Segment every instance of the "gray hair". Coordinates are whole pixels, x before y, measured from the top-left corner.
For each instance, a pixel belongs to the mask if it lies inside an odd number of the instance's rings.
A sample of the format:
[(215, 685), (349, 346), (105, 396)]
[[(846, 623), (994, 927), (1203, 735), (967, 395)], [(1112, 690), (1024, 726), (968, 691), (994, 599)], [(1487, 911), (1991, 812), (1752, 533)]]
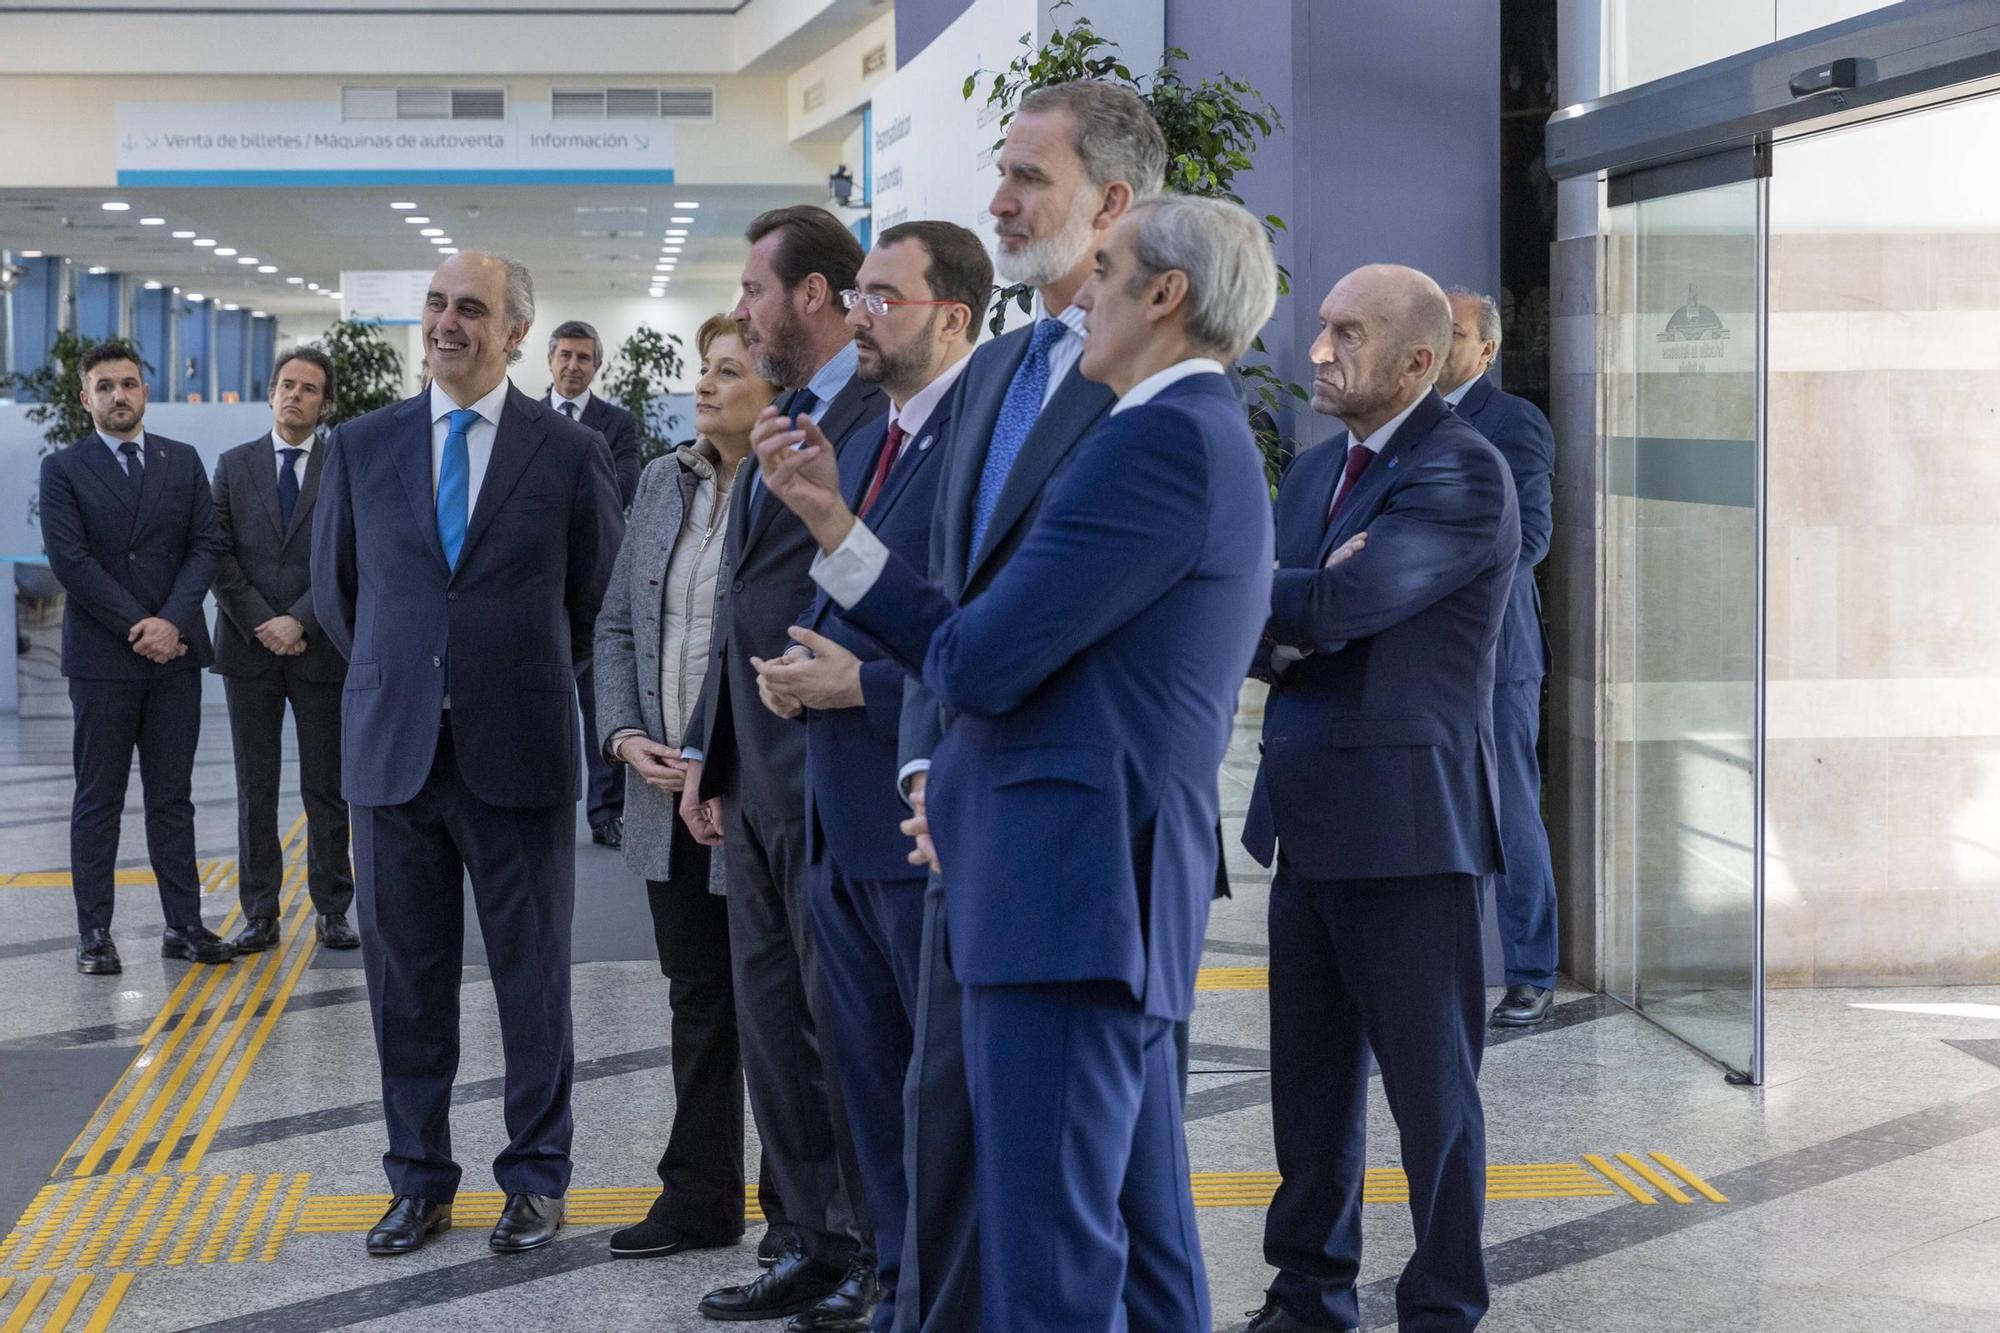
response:
[(1481, 341), (1494, 343), (1497, 349), (1502, 339), (1502, 323), (1498, 304), (1492, 296), (1461, 286), (1452, 286), (1445, 289), (1446, 298), (1464, 298), (1478, 302), (1478, 310), (1476, 331)]
[(1239, 359), (1274, 313), (1278, 284), (1277, 266), (1265, 228), (1245, 207), (1226, 200), (1168, 193), (1141, 201), (1132, 208), (1135, 259), (1147, 276), (1176, 269), (1187, 275), (1189, 290), (1184, 328), (1189, 341), (1227, 363)]
[[(527, 267), (519, 261), (491, 252), (483, 251), (468, 251), (457, 257), (479, 260), (500, 265), (506, 272), (504, 312), (509, 325), (532, 325), (535, 315), (535, 302), (532, 279)], [(509, 358), (509, 364), (520, 362), (524, 353), (518, 345)]]
[(604, 359), (603, 343), (594, 327), (583, 321), (570, 320), (560, 324), (551, 334), (548, 341), (548, 355), (552, 357), (560, 340), (588, 340), (592, 342), (594, 359), (597, 366), (602, 367)]
[(1075, 119), (1076, 131), (1073, 146), (1090, 181), (1101, 189), (1119, 181), (1128, 184), (1136, 198), (1148, 198), (1162, 191), (1168, 155), (1164, 139), (1146, 104), (1131, 88), (1095, 80), (1055, 84), (1033, 89), (1021, 99), (1019, 114), (1038, 114), (1056, 110), (1066, 111)]

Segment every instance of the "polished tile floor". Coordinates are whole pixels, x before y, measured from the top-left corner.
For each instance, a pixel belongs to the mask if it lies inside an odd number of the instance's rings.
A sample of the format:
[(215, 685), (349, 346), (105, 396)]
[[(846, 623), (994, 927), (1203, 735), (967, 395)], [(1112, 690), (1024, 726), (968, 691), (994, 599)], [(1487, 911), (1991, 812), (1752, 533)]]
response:
[[(644, 1262), (609, 1262), (606, 1229), (643, 1206), (671, 1105), (665, 984), (649, 961), (583, 961), (576, 966), (576, 1217), (562, 1241), (529, 1257), (493, 1258), (472, 1225), (401, 1261), (367, 1259), (359, 1235), (381, 1192), (378, 1089), (360, 974), (314, 957), (307, 932), (282, 953), (196, 974), (152, 956), (159, 911), (149, 885), (121, 887), (116, 930), (128, 967), (118, 980), (79, 978), (70, 967), (72, 911), (66, 890), (3, 879), (66, 867), (68, 719), (45, 681), (28, 718), (0, 720), (0, 1039), (0, 1236), (0, 1329), (468, 1329), (699, 1329), (698, 1295), (751, 1271), (751, 1247)], [(1610, 1000), (1566, 989), (1550, 1026), (1491, 1046), (1483, 1078), (1494, 1176), (1485, 1237), (1495, 1293), (1486, 1329), (1565, 1333), (1635, 1330), (2000, 1330), (2000, 990), (1779, 992), (1770, 998), (1771, 1080), (1760, 1090), (1727, 1086), (1717, 1069)], [(1237, 895), (1215, 911), (1197, 1020), (1188, 1131), (1218, 1329), (1236, 1329), (1262, 1296), (1261, 1203), (1271, 1189), (1263, 883), (1241, 856), (1231, 862)], [(455, 1123), (468, 1192), (493, 1188), (485, 1164), (501, 1144), (498, 1040), (483, 968), (465, 972), (464, 1053)], [(1370, 1327), (1393, 1327), (1393, 1279), (1410, 1246), (1409, 1218), (1397, 1199), (1396, 1144), (1377, 1096), (1363, 1297)], [(226, 720), (208, 714), (195, 783), (211, 925), (230, 911), (234, 824)], [(579, 911), (629, 912), (609, 852), (584, 848), (586, 877), (603, 886)], [(1226, 805), (1239, 818), (1254, 749), (1243, 735), (1224, 778)], [(120, 864), (144, 869), (135, 780)]]

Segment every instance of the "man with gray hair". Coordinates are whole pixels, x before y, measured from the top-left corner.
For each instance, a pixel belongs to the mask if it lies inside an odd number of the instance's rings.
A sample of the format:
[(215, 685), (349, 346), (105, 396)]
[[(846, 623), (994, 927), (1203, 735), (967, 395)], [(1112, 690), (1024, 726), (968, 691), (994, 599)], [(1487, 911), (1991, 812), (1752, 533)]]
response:
[[(623, 506), (629, 507), (636, 492), (641, 471), (639, 422), (633, 413), (592, 393), (591, 385), (603, 364), (603, 344), (595, 328), (584, 322), (571, 320), (558, 325), (549, 337), (550, 407), (602, 436), (608, 447)], [(584, 746), (587, 775), (585, 811), (593, 843), (615, 849), (622, 847), (623, 766), (609, 763), (596, 744)], [(588, 667), (577, 681), (585, 738), (595, 738), (594, 676)]]
[(945, 902), (952, 963), (963, 986), (964, 1069), (971, 1102), (985, 1331), (1182, 1333), (1212, 1325), (1188, 1177), (1174, 1031), (1189, 1015), (1217, 870), (1217, 774), (1272, 578), (1272, 524), (1257, 446), (1223, 368), (1243, 353), (1275, 308), (1276, 268), (1262, 226), (1237, 204), (1167, 196), (1138, 202), (1095, 244), (1092, 275), (1074, 294), (1089, 329), (1078, 368), (1116, 398), (1022, 520), (1008, 564), (964, 605), (877, 539), (844, 502), (831, 444), (770, 414), (752, 437), (767, 486), (803, 519), (824, 557), (812, 578), (952, 713), (937, 754), (935, 799), (910, 824), (951, 886)]
[(371, 1255), (408, 1254), (448, 1225), (461, 1170), (450, 1154), (449, 1112), (459, 1059), (458, 1014), (464, 927), (462, 881), (468, 878), (486, 947), (505, 1056), (505, 1122), (510, 1140), (493, 1165), (506, 1202), (488, 1243), (497, 1253), (536, 1249), (557, 1235), (570, 1173), (572, 1051), (570, 950), (580, 743), (574, 674), (591, 656), (594, 621), (624, 529), (620, 501), (603, 439), (511, 386), (507, 373), (533, 320), (533, 288), (521, 264), (471, 251), (449, 258), (433, 275), (421, 323), (432, 383), (417, 396), (344, 423), (329, 440), (312, 536), (313, 604), (324, 632), (349, 663), (342, 700), (342, 793), (351, 805), (359, 931), (381, 1071), (392, 1204), (365, 1241)]
[(1371, 1052), (1399, 1133), (1417, 1241), (1395, 1297), (1402, 1330), (1465, 1333), (1488, 1307), (1480, 1235), (1485, 1189), (1485, 1130), (1477, 1086), (1484, 1003), (1481, 919), (1483, 880), (1503, 868), (1492, 705), (1495, 648), (1521, 548), (1515, 487), (1498, 452), (1433, 390), (1450, 345), (1451, 310), (1436, 283), (1415, 269), (1375, 264), (1343, 277), (1321, 305), (1312, 405), (1348, 427), (1336, 443), (1305, 450), (1286, 473), (1276, 505), (1278, 564), (1258, 670), (1272, 681), (1244, 843), (1260, 863), (1275, 868), (1269, 907), (1273, 1130), (1281, 1182), (1266, 1219), (1265, 1257), (1278, 1271), (1251, 1333), (1360, 1327), (1357, 1291)]
[(1491, 297), (1454, 286), (1446, 292), (1452, 308), (1452, 344), (1436, 387), (1443, 398), (1498, 449), (1512, 473), (1519, 501), (1522, 551), (1496, 653), (1494, 723), (1500, 773), (1501, 838), (1507, 867), (1496, 879), (1495, 894), (1507, 990), (1487, 1021), (1494, 1027), (1527, 1027), (1546, 1021), (1552, 1012), (1558, 954), (1556, 893), (1547, 833), (1541, 812), (1541, 775), (1537, 751), (1542, 687), (1551, 659), (1534, 569), (1548, 553), (1552, 529), (1553, 437), (1547, 418), (1532, 402), (1501, 390), (1487, 374), (1501, 343), (1500, 309)]

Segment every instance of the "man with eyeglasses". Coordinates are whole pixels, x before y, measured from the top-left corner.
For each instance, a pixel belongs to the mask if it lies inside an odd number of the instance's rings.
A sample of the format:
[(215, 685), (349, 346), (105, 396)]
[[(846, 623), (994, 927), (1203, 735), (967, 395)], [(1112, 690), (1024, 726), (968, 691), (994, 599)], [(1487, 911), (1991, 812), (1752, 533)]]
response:
[[(776, 662), (756, 660), (762, 700), (778, 717), (805, 717), (807, 736), (806, 800), (810, 906), (821, 944), (821, 977), (836, 1073), (876, 1239), (880, 1300), (872, 1325), (885, 1333), (895, 1327), (908, 1204), (903, 1145), (916, 1127), (903, 1098), (921, 992), (926, 868), (913, 864), (896, 780), (905, 673), (875, 639), (850, 624), (838, 604), (822, 590), (791, 635), (796, 645)], [(927, 565), (932, 515), (951, 414), (950, 397), (978, 337), (992, 287), (992, 263), (978, 235), (951, 222), (917, 221), (886, 229), (842, 298), (857, 354), (856, 378), (883, 387), (892, 402), (888, 418), (839, 453), (843, 495), (883, 542), (917, 568)], [(932, 1317), (955, 1329), (977, 1326), (976, 1306), (950, 1313), (932, 1306)]]

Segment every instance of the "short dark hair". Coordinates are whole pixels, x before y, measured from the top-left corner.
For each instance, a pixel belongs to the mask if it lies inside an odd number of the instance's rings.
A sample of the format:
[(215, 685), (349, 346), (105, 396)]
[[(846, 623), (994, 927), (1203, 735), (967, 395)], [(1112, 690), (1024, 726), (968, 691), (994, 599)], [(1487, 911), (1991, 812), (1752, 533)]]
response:
[(933, 219), (899, 223), (882, 232), (876, 242), (880, 247), (908, 240), (921, 244), (931, 259), (924, 277), (935, 298), (966, 303), (972, 313), (966, 334), (969, 343), (976, 343), (985, 324), (985, 316), (992, 297), (994, 263), (978, 234), (958, 224)]
[(770, 210), (753, 219), (746, 232), (746, 239), (753, 246), (772, 233), (782, 233), (782, 239), (773, 256), (773, 269), (786, 291), (792, 290), (814, 273), (822, 274), (833, 293), (853, 288), (864, 253), (852, 232), (827, 210), (813, 205), (799, 205)]
[(103, 364), (115, 361), (130, 361), (143, 372), (146, 368), (135, 346), (128, 342), (116, 338), (95, 344), (83, 354), (80, 364), (80, 376), (87, 382), (92, 371)]
[(594, 327), (582, 321), (572, 320), (559, 324), (549, 337), (548, 355), (552, 357), (559, 340), (589, 340), (593, 343), (595, 364), (601, 369), (604, 361), (603, 342)]
[(274, 365), (266, 395), (274, 393), (279, 377), (286, 365), (293, 361), (301, 361), (319, 368), (324, 379), (323, 398), (326, 402), (333, 402), (336, 391), (336, 376), (333, 362), (325, 352), (314, 346), (301, 345), (280, 353)]

